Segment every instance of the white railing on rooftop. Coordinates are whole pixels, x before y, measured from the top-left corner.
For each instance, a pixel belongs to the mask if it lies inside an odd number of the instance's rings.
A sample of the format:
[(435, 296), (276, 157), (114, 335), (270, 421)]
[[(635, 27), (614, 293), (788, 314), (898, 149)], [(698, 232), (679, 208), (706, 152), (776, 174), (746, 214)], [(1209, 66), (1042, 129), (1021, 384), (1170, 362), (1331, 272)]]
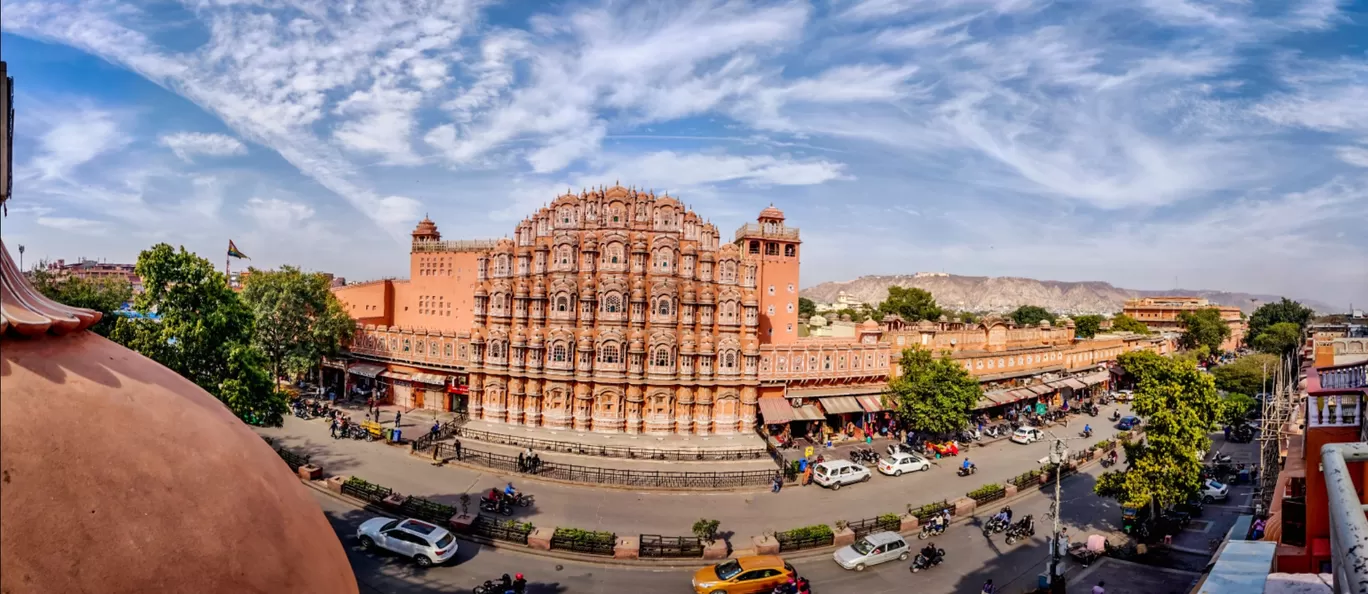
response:
[(1356, 487), (1356, 481), (1349, 473), (1348, 462), (1368, 462), (1368, 442), (1327, 444), (1321, 448), (1322, 464), (1326, 484), (1329, 516), (1333, 589), (1334, 594), (1368, 594), (1368, 518)]
[(485, 251), (494, 249), (497, 245), (497, 240), (447, 240), (445, 241), (413, 241), (412, 246), (412, 252), (438, 252)]
[(782, 227), (767, 231), (758, 223), (748, 223), (737, 229), (734, 239), (738, 240), (744, 237), (757, 237), (773, 238), (795, 240), (799, 238), (799, 228), (795, 227)]
[(1368, 361), (1356, 365), (1324, 370), (1317, 370), (1320, 379), (1321, 389), (1327, 390), (1332, 389), (1351, 389), (1368, 387)]
[(1310, 395), (1306, 396), (1307, 410), (1307, 427), (1354, 427), (1360, 425), (1363, 413), (1359, 395), (1340, 395), (1318, 396)]

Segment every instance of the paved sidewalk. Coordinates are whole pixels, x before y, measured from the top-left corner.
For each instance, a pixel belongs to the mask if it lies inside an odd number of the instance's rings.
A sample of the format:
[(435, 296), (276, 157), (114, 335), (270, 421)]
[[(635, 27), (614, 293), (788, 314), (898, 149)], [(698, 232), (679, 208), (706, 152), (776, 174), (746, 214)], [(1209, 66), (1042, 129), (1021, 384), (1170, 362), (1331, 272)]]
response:
[[(334, 440), (329, 437), (327, 424), (319, 420), (304, 421), (287, 416), (283, 428), (258, 429), (259, 433), (278, 439), (278, 444), (311, 456), (329, 474), (352, 474), (403, 492), (455, 505), (464, 492), (476, 497), (484, 490), (501, 487), (509, 481), (537, 497), (536, 507), (518, 511), (519, 516), (541, 526), (570, 526), (632, 534), (684, 535), (699, 517), (720, 520), (722, 532), (735, 534), (742, 548), (746, 538), (772, 530), (784, 530), (812, 524), (867, 518), (887, 513), (904, 513), (909, 506), (956, 498), (985, 484), (999, 483), (1039, 466), (1038, 461), (1049, 453), (1046, 442), (1023, 445), (1006, 442), (968, 449), (967, 455), (977, 463), (980, 472), (968, 478), (956, 477), (956, 469), (965, 455), (937, 462), (930, 471), (896, 478), (876, 474), (869, 482), (833, 491), (814, 486), (785, 488), (781, 493), (757, 492), (644, 492), (543, 482), (518, 474), (451, 466), (435, 469), (431, 462), (409, 454), (409, 448), (352, 440)], [(1113, 429), (1099, 421), (1093, 439), (1069, 441), (1071, 451), (1115, 435)], [(431, 419), (419, 424), (416, 413), (405, 416), (404, 426), (430, 427)], [(1071, 439), (1076, 432), (1059, 434)]]

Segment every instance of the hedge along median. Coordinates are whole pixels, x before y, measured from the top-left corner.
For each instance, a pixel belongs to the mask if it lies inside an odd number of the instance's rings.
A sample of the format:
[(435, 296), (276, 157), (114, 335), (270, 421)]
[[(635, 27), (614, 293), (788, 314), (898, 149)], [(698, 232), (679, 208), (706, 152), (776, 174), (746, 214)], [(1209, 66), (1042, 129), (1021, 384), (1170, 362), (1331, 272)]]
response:
[(774, 537), (778, 544), (780, 552), (785, 552), (830, 546), (834, 541), (834, 532), (830, 525), (820, 524), (775, 533)]
[(997, 483), (990, 483), (967, 493), (966, 496), (974, 500), (976, 505), (981, 505), (1004, 498), (1006, 495), (1006, 489), (1004, 485)]
[(616, 534), (610, 532), (590, 531), (574, 528), (556, 527), (550, 542), (551, 549), (563, 550), (596, 555), (602, 555), (613, 556), (617, 539)]

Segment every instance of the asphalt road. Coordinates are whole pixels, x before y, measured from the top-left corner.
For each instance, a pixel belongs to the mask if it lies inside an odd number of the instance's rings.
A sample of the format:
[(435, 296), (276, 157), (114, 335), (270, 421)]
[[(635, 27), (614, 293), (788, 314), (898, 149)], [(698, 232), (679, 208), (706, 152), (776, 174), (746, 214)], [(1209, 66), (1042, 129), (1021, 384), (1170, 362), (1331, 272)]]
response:
[[(505, 573), (525, 573), (535, 594), (564, 593), (689, 592), (690, 570), (676, 569), (655, 570), (565, 562), (503, 549), (497, 550), (462, 541), (456, 560), (445, 566), (421, 570), (406, 560), (383, 553), (365, 553), (356, 548), (355, 527), (373, 515), (321, 492), (316, 495), (326, 514), (336, 528), (364, 593), (421, 594), (440, 592), (468, 592), (477, 584)], [(1044, 538), (1051, 528), (1045, 516), (1050, 504), (1046, 496), (1032, 495), (1014, 501), (1016, 517), (1033, 513), (1037, 520), (1037, 538), (1007, 547), (1001, 535), (985, 538), (978, 520), (956, 525), (933, 542), (948, 552), (946, 564), (914, 575), (908, 572), (906, 563), (893, 562), (858, 573), (841, 569), (826, 555), (811, 557), (788, 555), (800, 574), (809, 577), (816, 592), (873, 594), (915, 591), (921, 592), (978, 594), (985, 579), (991, 578), (1008, 592), (1018, 592), (1035, 583), (1037, 573), (1044, 572), (1047, 552)], [(1065, 479), (1063, 486), (1064, 525), (1077, 541), (1084, 539), (1089, 532), (1114, 532), (1121, 515), (1115, 502), (1091, 494), (1099, 468), (1095, 466), (1088, 471)], [(926, 543), (914, 538), (911, 544), (917, 550)], [(1082, 568), (1072, 568), (1071, 576)]]

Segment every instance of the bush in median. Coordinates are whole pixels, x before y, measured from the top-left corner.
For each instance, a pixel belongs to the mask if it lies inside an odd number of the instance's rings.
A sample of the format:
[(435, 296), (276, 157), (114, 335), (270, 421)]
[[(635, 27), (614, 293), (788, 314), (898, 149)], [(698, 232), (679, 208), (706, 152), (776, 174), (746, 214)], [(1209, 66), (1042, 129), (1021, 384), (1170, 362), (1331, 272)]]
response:
[(1033, 484), (1037, 484), (1042, 471), (1038, 469), (1025, 472), (1010, 480), (1011, 483), (1020, 489)]
[(972, 499), (979, 504), (992, 501), (1003, 498), (1006, 492), (1005, 486), (997, 483), (993, 483), (985, 485), (966, 494), (966, 496)]
[(781, 552), (826, 546), (831, 545), (834, 541), (834, 533), (831, 526), (823, 524), (804, 527), (777, 533), (774, 536), (779, 545)]

